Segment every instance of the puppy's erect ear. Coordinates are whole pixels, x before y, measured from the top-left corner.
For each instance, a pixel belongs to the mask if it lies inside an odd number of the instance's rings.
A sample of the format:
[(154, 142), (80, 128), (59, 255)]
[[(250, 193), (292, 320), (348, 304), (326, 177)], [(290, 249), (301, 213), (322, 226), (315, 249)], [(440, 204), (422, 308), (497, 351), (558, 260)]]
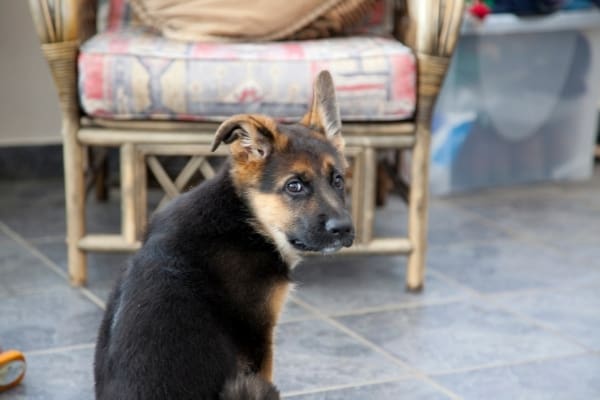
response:
[(344, 149), (344, 142), (341, 130), (341, 119), (339, 109), (337, 104), (333, 80), (329, 71), (323, 70), (318, 75), (314, 84), (313, 98), (311, 107), (308, 113), (302, 118), (301, 123), (309, 127), (315, 127), (321, 129), (325, 135), (341, 153)]
[(272, 153), (273, 149), (274, 139), (273, 132), (266, 125), (265, 117), (242, 114), (233, 116), (222, 123), (217, 130), (212, 145), (211, 151), (215, 151), (221, 143), (232, 144), (231, 149), (234, 158), (246, 157), (248, 159), (258, 160), (265, 159)]

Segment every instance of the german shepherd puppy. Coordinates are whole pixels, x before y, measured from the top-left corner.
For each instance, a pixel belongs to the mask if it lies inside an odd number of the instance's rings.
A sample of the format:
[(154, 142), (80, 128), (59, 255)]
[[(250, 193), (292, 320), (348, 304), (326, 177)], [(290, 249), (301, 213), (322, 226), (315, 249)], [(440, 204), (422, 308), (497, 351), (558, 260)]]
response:
[(213, 144), (213, 151), (223, 142), (230, 145), (231, 156), (225, 167), (215, 177), (176, 199), (152, 218), (142, 248), (131, 260), (111, 295), (99, 332), (95, 356), (95, 391), (97, 400), (207, 399), (266, 400), (279, 399), (279, 393), (271, 383), (273, 372), (273, 332), (290, 286), (290, 271), (300, 260), (300, 251), (331, 252), (352, 244), (354, 237), (353, 223), (345, 206), (344, 185), (345, 158), (340, 118), (331, 75), (323, 70), (316, 78), (312, 108), (298, 124), (281, 124), (264, 115), (238, 115), (226, 120), (217, 130)]

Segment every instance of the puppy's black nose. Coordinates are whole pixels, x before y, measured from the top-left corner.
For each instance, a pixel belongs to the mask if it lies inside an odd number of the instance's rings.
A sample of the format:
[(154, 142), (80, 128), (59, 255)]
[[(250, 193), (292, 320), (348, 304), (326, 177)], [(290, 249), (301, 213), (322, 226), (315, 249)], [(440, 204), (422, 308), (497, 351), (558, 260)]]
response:
[(352, 233), (353, 229), (352, 220), (348, 217), (343, 217), (339, 218), (329, 218), (325, 224), (325, 230), (330, 233), (336, 236), (343, 236)]

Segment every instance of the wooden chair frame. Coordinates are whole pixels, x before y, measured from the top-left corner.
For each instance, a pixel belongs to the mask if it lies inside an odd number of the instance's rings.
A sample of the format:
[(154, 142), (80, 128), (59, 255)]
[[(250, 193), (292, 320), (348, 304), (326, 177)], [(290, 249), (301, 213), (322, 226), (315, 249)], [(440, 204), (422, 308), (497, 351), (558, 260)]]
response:
[[(139, 248), (147, 217), (147, 164), (170, 197), (177, 194), (178, 184), (164, 175), (155, 155), (189, 155), (197, 158), (183, 173), (188, 174), (201, 165), (199, 157), (211, 156), (209, 145), (218, 124), (210, 123), (147, 121), (119, 121), (90, 118), (81, 114), (77, 92), (77, 54), (80, 43), (95, 33), (96, 15), (96, 0), (30, 0), (30, 6), (43, 53), (48, 62), (58, 91), (61, 108), (66, 201), (68, 268), (72, 285), (84, 285), (87, 277), (87, 251), (133, 251)], [(427, 243), (430, 128), (432, 111), (456, 43), (463, 12), (464, 0), (407, 0), (395, 2), (395, 35), (415, 51), (418, 66), (416, 114), (413, 120), (396, 122), (358, 123), (343, 123), (349, 156), (353, 161), (352, 194), (353, 214), (357, 230), (357, 244), (343, 252), (349, 254), (408, 254), (406, 281), (408, 290), (419, 291), (423, 288)], [(120, 235), (95, 235), (86, 233), (85, 204), (86, 190), (85, 183), (86, 149), (90, 146), (118, 147), (120, 151), (120, 173), (122, 225)], [(377, 152), (381, 149), (411, 149), (410, 188), (408, 199), (408, 238), (377, 238), (373, 236)]]

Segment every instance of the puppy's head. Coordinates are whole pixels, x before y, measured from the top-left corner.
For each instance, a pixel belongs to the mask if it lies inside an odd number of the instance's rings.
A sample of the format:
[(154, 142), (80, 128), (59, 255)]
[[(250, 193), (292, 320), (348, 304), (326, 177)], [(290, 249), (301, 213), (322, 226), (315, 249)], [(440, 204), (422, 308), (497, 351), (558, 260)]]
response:
[(344, 148), (339, 110), (337, 106), (332, 78), (328, 71), (322, 71), (315, 81), (313, 102), (310, 110), (298, 124), (281, 124), (266, 116), (254, 115), (236, 115), (225, 121), (218, 129), (213, 144), (213, 151), (223, 142), (230, 144), (232, 159), (231, 175), (237, 191), (248, 203), (254, 215), (256, 228), (276, 244), (284, 257), (291, 263), (296, 263), (298, 251), (332, 252), (351, 245), (354, 238), (354, 230), (350, 215), (345, 204), (344, 173), (347, 165), (343, 154)]

